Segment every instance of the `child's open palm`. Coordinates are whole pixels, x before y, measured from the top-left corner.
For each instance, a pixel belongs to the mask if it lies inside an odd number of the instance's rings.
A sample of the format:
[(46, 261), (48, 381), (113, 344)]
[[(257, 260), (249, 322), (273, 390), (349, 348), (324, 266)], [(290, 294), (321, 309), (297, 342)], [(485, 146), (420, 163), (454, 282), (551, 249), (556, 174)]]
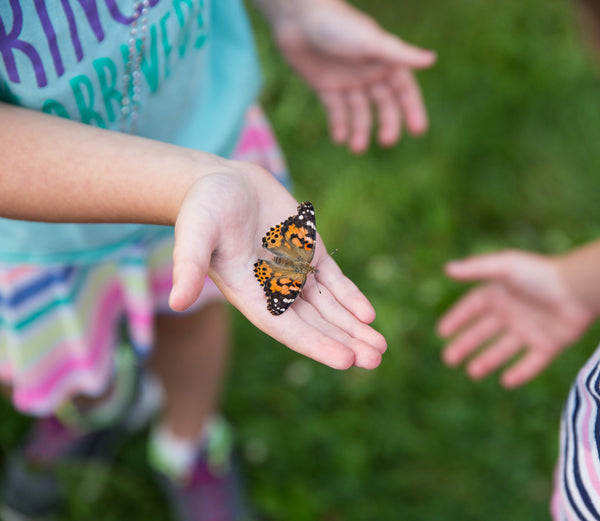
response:
[(264, 291), (254, 276), (253, 265), (258, 257), (271, 257), (262, 247), (262, 238), (267, 230), (296, 212), (297, 202), (269, 173), (256, 166), (245, 163), (230, 162), (222, 171), (205, 176), (194, 185), (185, 199), (176, 224), (176, 243), (174, 255), (175, 282), (170, 305), (176, 310), (184, 310), (192, 304), (199, 294), (207, 272), (228, 300), (259, 328), (290, 348), (334, 368), (346, 368), (354, 365), (371, 369), (379, 365), (386, 344), (384, 338), (367, 324), (374, 319), (374, 310), (366, 298), (350, 280), (343, 275), (318, 236), (313, 263), (320, 270), (316, 276), (310, 275), (302, 294), (286, 312), (279, 316), (273, 316), (268, 312)]
[(385, 31), (368, 16), (339, 0), (319, 0), (314, 2), (302, 2), (298, 13), (275, 20), (275, 33), (279, 46), (289, 62), (316, 91), (326, 108), (333, 140), (339, 143), (347, 143), (352, 151), (361, 152), (368, 148), (371, 130), (377, 118), (378, 140), (381, 145), (392, 146), (400, 138), (403, 125), (412, 134), (421, 134), (427, 129), (428, 121), (420, 90), (412, 71), (429, 67), (435, 63), (435, 53), (414, 46)]
[(562, 276), (558, 260), (550, 257), (517, 251), (504, 251), (498, 253), (476, 256), (447, 264), (446, 271), (452, 278), (463, 281), (482, 280), (482, 284), (469, 291), (439, 320), (438, 331), (443, 338), (451, 338), (443, 353), (444, 360), (450, 365), (458, 365), (472, 356), (467, 366), (467, 373), (474, 378), (482, 378), (513, 360), (516, 355), (522, 355), (507, 368), (500, 379), (506, 387), (516, 387), (529, 381), (545, 368), (559, 353), (579, 338), (594, 318), (594, 313), (583, 304), (569, 288)]

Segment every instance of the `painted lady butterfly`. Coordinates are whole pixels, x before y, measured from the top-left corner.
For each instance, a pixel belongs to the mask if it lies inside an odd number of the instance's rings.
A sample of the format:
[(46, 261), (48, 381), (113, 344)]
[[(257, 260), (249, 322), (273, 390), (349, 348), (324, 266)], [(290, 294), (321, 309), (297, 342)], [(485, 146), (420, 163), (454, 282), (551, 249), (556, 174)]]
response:
[(262, 246), (275, 255), (273, 260), (258, 259), (254, 266), (254, 273), (260, 284), (264, 289), (267, 300), (267, 310), (274, 315), (280, 315), (285, 312), (300, 294), (309, 274), (317, 273), (317, 269), (310, 264), (313, 258), (316, 238), (316, 229), (314, 208), (310, 202), (304, 202), (297, 208), (298, 214), (290, 217), (280, 224), (271, 228), (262, 239)]

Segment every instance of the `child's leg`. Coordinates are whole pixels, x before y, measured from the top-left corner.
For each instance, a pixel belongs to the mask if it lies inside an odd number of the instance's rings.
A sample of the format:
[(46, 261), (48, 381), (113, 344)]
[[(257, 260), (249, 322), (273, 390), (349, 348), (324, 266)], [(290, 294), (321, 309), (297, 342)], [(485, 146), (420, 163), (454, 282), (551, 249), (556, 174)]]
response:
[[(151, 462), (165, 474), (170, 474), (171, 480), (163, 480), (170, 487), (169, 496), (179, 503), (180, 518), (200, 521), (216, 511), (223, 513), (221, 519), (235, 520), (248, 519), (248, 512), (236, 472), (228, 456), (229, 437), (223, 425), (214, 421), (219, 412), (220, 394), (225, 376), (230, 340), (230, 327), (225, 306), (214, 302), (191, 314), (180, 316), (161, 316), (157, 322), (157, 335), (152, 365), (163, 381), (166, 401), (164, 415), (158, 427), (153, 429), (150, 442)], [(253, 162), (264, 167), (283, 183), (287, 183), (287, 173), (284, 161), (267, 121), (258, 107), (252, 107), (246, 115), (246, 127), (232, 158)], [(180, 480), (186, 474), (197, 479)], [(210, 447), (218, 447), (213, 453)]]
[(162, 422), (175, 436), (193, 441), (197, 440), (208, 420), (218, 413), (221, 389), (225, 375), (229, 350), (230, 334), (229, 318), (225, 305), (220, 302), (213, 302), (193, 313), (180, 315), (162, 315), (157, 318), (156, 345), (151, 364), (163, 385), (165, 393), (165, 401)]
[[(81, 395), (74, 397), (70, 404), (61, 410), (65, 416), (62, 420), (53, 415), (35, 421), (25, 439), (10, 454), (3, 469), (0, 484), (0, 519), (41, 519), (54, 515), (64, 499), (64, 491), (55, 471), (62, 464), (75, 464), (81, 468), (89, 460), (100, 462), (110, 460), (123, 433), (129, 431), (127, 424), (130, 410), (136, 397), (129, 392), (139, 396), (143, 392), (138, 379), (128, 371), (120, 370), (98, 397), (90, 397)], [(12, 394), (10, 388), (4, 387), (8, 397)], [(134, 383), (127, 380), (134, 378)]]
[(157, 319), (156, 344), (151, 366), (163, 384), (164, 398), (164, 410), (160, 419), (151, 431), (149, 443), (150, 462), (171, 503), (172, 513), (176, 520), (206, 521), (216, 519), (227, 521), (239, 521), (251, 519), (244, 492), (231, 453), (231, 438), (226, 423), (218, 417), (221, 390), (226, 372), (230, 337), (230, 328), (227, 310), (223, 302), (212, 302), (193, 313), (182, 315), (163, 315)]
[[(229, 325), (226, 310), (222, 304), (214, 303), (191, 315), (160, 317), (157, 324), (157, 342), (154, 363), (156, 370), (161, 374), (166, 388), (167, 400), (165, 415), (165, 424), (170, 426), (173, 433), (189, 438), (198, 435), (209, 417), (218, 412), (219, 396), (226, 366), (229, 340)], [(233, 159), (252, 162), (263, 166), (285, 185), (289, 183), (285, 162), (265, 115), (256, 105), (248, 110), (245, 119), (245, 128), (233, 154)]]

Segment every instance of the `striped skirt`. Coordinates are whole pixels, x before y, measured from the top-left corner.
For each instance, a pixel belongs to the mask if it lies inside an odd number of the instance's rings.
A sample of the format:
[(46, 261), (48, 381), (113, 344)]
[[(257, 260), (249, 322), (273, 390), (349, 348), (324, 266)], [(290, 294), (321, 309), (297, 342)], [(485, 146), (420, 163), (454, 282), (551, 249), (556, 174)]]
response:
[[(0, 382), (11, 387), (13, 403), (18, 410), (31, 415), (44, 416), (56, 410), (77, 393), (96, 397), (106, 388), (113, 374), (115, 348), (125, 335), (140, 359), (146, 358), (151, 351), (154, 339), (154, 316), (160, 313), (169, 313), (168, 298), (172, 284), (172, 264), (173, 234), (171, 228), (166, 228), (123, 249), (108, 261), (82, 266), (49, 266), (0, 264)], [(254, 106), (247, 113), (245, 126), (234, 154), (234, 159), (257, 163), (269, 170), (283, 183), (288, 183), (285, 164), (272, 132), (261, 110)], [(196, 310), (210, 301), (223, 298), (215, 285), (208, 278), (202, 293), (195, 305)]]
[(600, 521), (600, 346), (580, 371), (571, 389), (561, 420), (560, 447), (559, 458), (555, 473), (555, 483), (551, 509), (554, 521)]

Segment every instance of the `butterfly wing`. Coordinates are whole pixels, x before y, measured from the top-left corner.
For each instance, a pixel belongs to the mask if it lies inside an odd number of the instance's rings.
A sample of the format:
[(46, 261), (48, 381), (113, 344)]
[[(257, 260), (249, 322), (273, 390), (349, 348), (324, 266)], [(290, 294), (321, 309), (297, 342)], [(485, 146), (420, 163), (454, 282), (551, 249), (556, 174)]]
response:
[(279, 315), (286, 311), (289, 307), (299, 295), (303, 287), (307, 277), (306, 273), (298, 272), (291, 268), (277, 264), (269, 260), (259, 259), (254, 265), (254, 273), (260, 284), (264, 289), (267, 300), (267, 308), (270, 313), (274, 315)]
[(270, 229), (263, 239), (263, 247), (270, 251), (275, 255), (306, 263), (310, 263), (313, 258), (316, 239), (316, 225), (314, 208), (310, 202), (303, 202), (297, 209), (297, 214), (290, 217), (280, 224)]
[(254, 265), (254, 273), (260, 284), (264, 289), (267, 300), (267, 310), (274, 315), (279, 315), (286, 311), (300, 294), (307, 278), (307, 274), (316, 271), (309, 265), (313, 258), (316, 239), (315, 213), (311, 202), (304, 202), (297, 208), (297, 214), (290, 217), (278, 225), (271, 228), (263, 238), (262, 242), (263, 247), (275, 255), (274, 261), (259, 259)]

